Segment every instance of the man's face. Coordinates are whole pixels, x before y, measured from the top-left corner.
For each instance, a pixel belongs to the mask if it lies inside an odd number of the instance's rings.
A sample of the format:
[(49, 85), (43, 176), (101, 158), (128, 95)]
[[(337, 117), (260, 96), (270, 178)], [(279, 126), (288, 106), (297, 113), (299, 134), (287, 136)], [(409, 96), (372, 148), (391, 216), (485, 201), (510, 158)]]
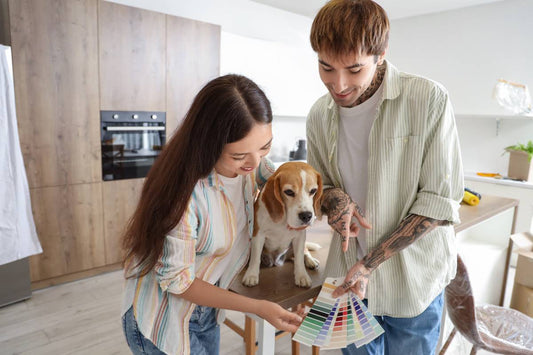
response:
[(374, 55), (347, 55), (339, 56), (329, 55), (324, 52), (318, 52), (319, 72), (321, 79), (326, 86), (337, 105), (344, 107), (351, 107), (355, 106), (358, 99), (370, 85), (375, 75), (378, 63), (382, 63), (384, 55), (378, 57), (377, 62)]

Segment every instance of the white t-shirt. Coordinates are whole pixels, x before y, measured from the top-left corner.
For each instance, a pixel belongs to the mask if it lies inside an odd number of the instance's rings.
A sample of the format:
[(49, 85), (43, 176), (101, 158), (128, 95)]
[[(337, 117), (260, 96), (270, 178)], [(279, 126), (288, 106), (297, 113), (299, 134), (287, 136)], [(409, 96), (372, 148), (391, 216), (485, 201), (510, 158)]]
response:
[[(225, 190), (226, 195), (232, 203), (234, 210), (234, 215), (236, 219), (236, 226), (237, 236), (236, 234), (233, 244), (234, 246), (243, 243), (247, 243), (249, 238), (247, 226), (247, 222), (244, 197), (244, 180), (242, 175), (238, 175), (237, 177), (231, 178), (218, 174), (218, 178), (221, 180)], [(235, 258), (231, 257), (226, 258), (219, 264), (214, 272), (214, 279), (218, 280), (229, 264)], [(232, 247), (231, 253), (236, 250), (241, 250), (238, 248)]]
[[(377, 109), (383, 95), (383, 83), (374, 94), (366, 101), (356, 106), (348, 108), (339, 106), (338, 156), (338, 164), (341, 177), (344, 184), (345, 190), (349, 195), (360, 207), (364, 211), (366, 211), (366, 203), (368, 184), (368, 144), (369, 136), (372, 125), (377, 113)], [(365, 230), (361, 229), (357, 241), (361, 247), (358, 250), (358, 259), (362, 258), (367, 252)]]

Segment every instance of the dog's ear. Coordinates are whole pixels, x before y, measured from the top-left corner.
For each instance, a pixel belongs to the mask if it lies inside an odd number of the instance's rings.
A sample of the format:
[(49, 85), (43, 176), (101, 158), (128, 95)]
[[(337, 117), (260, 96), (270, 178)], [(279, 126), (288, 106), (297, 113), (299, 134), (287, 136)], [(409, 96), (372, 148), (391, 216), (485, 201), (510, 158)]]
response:
[(281, 196), (280, 176), (276, 175), (269, 179), (266, 183), (261, 198), (266, 207), (269, 214), (271, 218), (274, 222), (279, 222), (285, 213), (285, 206)]
[(317, 191), (313, 198), (313, 205), (315, 213), (318, 219), (321, 219), (322, 215), (321, 205), (322, 201), (323, 186), (322, 179), (321, 175), (317, 172), (316, 173), (317, 180), (318, 188), (317, 186)]

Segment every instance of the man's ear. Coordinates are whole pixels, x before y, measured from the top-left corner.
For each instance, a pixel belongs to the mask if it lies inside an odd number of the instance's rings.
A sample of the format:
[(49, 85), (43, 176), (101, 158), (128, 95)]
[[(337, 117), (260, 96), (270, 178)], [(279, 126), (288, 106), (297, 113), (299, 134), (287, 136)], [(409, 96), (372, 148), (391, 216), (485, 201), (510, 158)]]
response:
[(280, 189), (281, 189), (280, 182), (280, 176), (278, 175), (274, 177), (269, 179), (266, 184), (262, 193), (261, 198), (266, 207), (269, 214), (271, 218), (274, 222), (279, 222), (285, 213), (285, 206), (282, 199)]
[(386, 53), (388, 49), (388, 45), (383, 52), (378, 56), (378, 60), (377, 61), (378, 65), (382, 65), (384, 62)]

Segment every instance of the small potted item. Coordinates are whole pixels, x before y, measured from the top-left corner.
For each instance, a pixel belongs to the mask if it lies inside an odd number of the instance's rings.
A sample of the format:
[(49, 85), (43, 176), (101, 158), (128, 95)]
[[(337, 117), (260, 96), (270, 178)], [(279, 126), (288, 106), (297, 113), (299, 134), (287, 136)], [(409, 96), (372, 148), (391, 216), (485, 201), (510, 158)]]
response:
[(506, 147), (504, 150), (510, 154), (508, 173), (508, 177), (512, 179), (518, 180), (522, 180), (528, 182), (533, 182), (533, 164), (531, 164), (533, 155), (533, 141), (530, 140), (527, 144), (519, 144), (511, 146)]

